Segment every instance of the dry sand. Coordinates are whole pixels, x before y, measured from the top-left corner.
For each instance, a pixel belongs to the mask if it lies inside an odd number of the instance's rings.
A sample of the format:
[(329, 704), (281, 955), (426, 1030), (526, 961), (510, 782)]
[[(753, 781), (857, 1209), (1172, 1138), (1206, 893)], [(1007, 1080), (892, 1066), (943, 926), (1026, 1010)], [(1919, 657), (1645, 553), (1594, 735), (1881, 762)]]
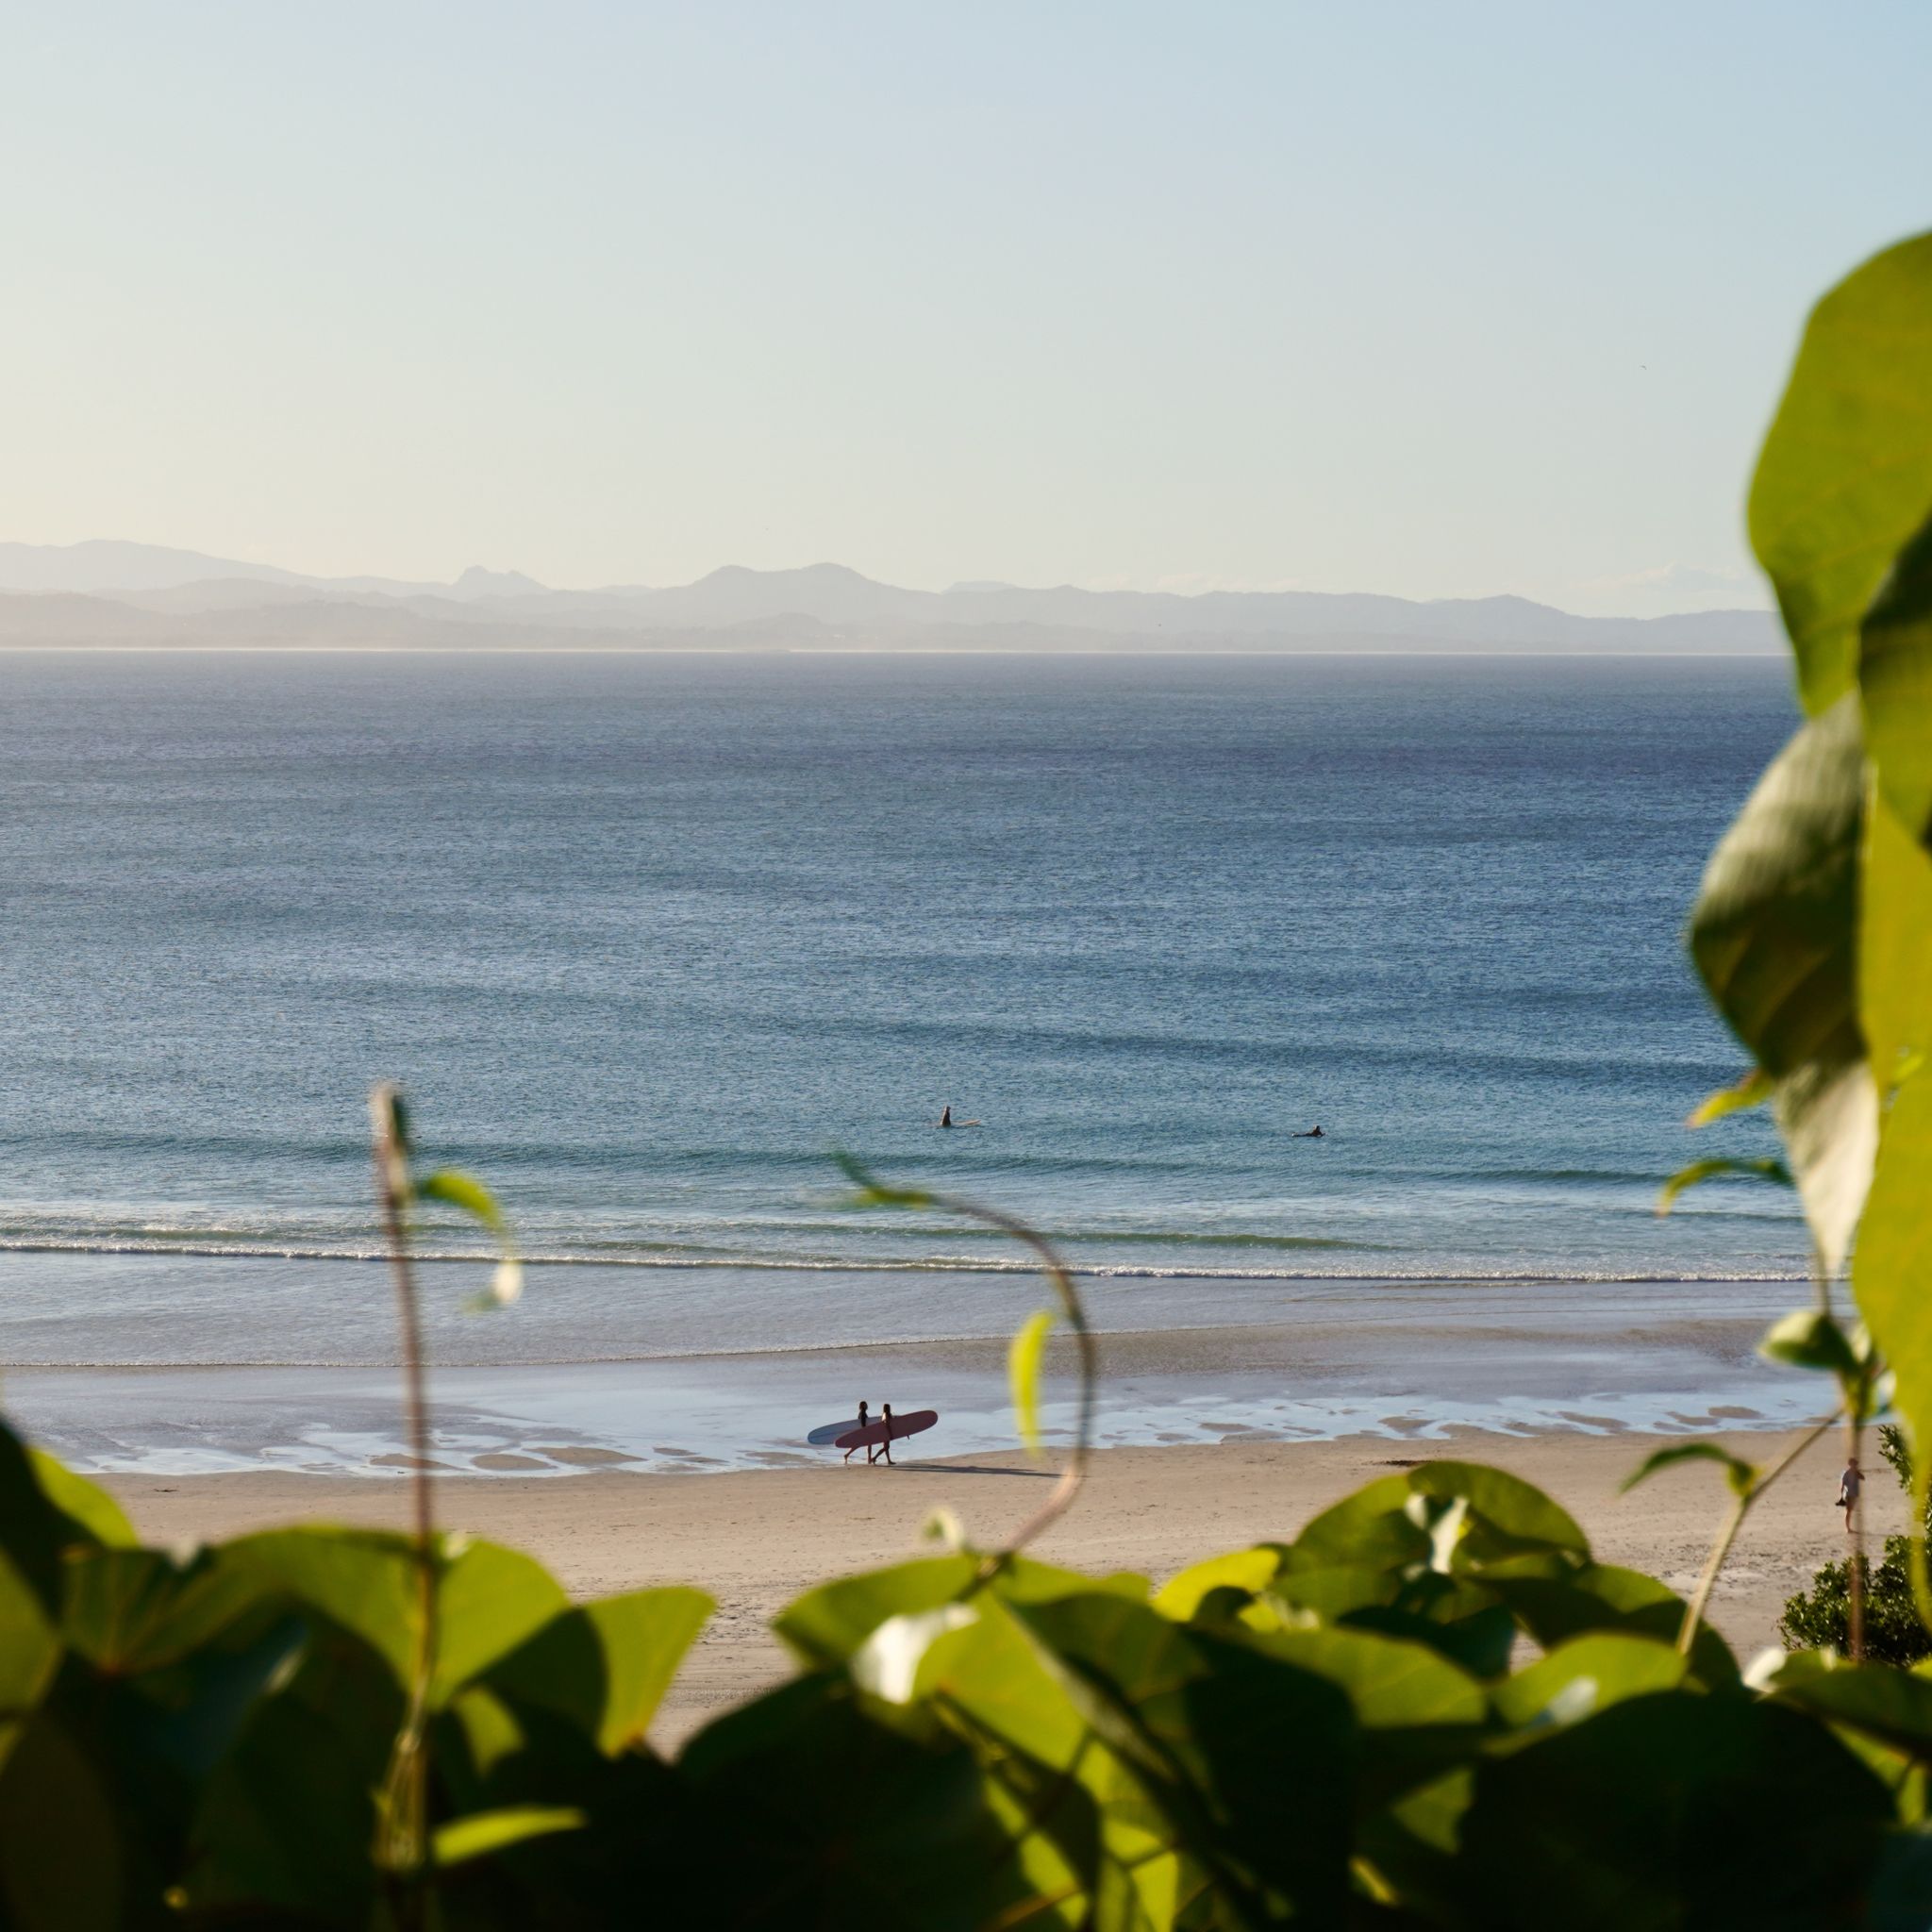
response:
[[(817, 1578), (916, 1554), (921, 1524), (931, 1507), (949, 1505), (978, 1542), (994, 1543), (1043, 1496), (1047, 1478), (1019, 1457), (990, 1456), (869, 1469), (862, 1464), (695, 1475), (609, 1471), (562, 1477), (441, 1479), (440, 1512), (447, 1525), (525, 1547), (550, 1566), (574, 1595), (588, 1596), (665, 1582), (699, 1583), (717, 1598), (719, 1609), (676, 1679), (658, 1725), (660, 1741), (674, 1741), (723, 1707), (785, 1674), (787, 1658), (766, 1626), (771, 1615)], [(1618, 1483), (1660, 1439), (1575, 1434), (1514, 1437), (1468, 1431), (1452, 1443), (1362, 1437), (1318, 1442), (1229, 1440), (1220, 1444), (1099, 1451), (1086, 1493), (1039, 1546), (1039, 1554), (1091, 1571), (1131, 1569), (1159, 1579), (1206, 1554), (1291, 1535), (1313, 1512), (1357, 1486), (1426, 1457), (1491, 1461), (1542, 1486), (1576, 1516), (1602, 1559), (1645, 1570), (1686, 1591), (1695, 1580), (1725, 1502), (1718, 1471), (1699, 1463), (1666, 1471), (1625, 1497)], [(216, 1539), (308, 1517), (401, 1526), (408, 1492), (402, 1482), (267, 1472), (183, 1477), (121, 1476), (105, 1479), (147, 1539), (163, 1542)], [(1843, 1447), (1835, 1431), (1810, 1448), (1756, 1509), (1714, 1598), (1713, 1620), (1744, 1658), (1773, 1641), (1782, 1600), (1845, 1543), (1833, 1501)], [(1872, 1538), (1905, 1527), (1905, 1501), (1874, 1455), (1866, 1526)], [(1792, 1438), (1757, 1431), (1724, 1439), (1745, 1457), (1768, 1463)]]

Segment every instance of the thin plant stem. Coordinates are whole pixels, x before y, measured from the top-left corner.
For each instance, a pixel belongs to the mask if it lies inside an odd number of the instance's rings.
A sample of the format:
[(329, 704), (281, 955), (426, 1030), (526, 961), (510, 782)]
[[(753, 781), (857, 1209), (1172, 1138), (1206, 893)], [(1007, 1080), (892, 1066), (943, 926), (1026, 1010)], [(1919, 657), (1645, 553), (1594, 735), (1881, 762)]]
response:
[(1849, 1513), (1848, 1533), (1850, 1558), (1848, 1576), (1848, 1628), (1850, 1655), (1855, 1663), (1864, 1660), (1864, 1617), (1865, 1596), (1863, 1516), (1862, 1423), (1857, 1407), (1846, 1410), (1846, 1433), (1849, 1461), (1859, 1466), (1858, 1491)]
[(1675, 1647), (1688, 1657), (1722, 1569), (1749, 1513), (1758, 1499), (1807, 1448), (1823, 1437), (1837, 1420), (1836, 1412), (1812, 1427), (1736, 1500), (1717, 1538), (1692, 1596), (1686, 1608)]
[[(1860, 1465), (1859, 1488), (1847, 1520), (1849, 1557), (1847, 1574), (1848, 1635), (1850, 1657), (1855, 1661), (1862, 1661), (1864, 1654), (1864, 1603), (1862, 1443), (1864, 1398), (1862, 1390), (1841, 1376), (1845, 1407), (1845, 1426), (1848, 1462)], [(1816, 1241), (1812, 1248), (1814, 1289), (1819, 1310), (1828, 1317), (1832, 1315), (1831, 1273)]]
[(1072, 1451), (1055, 1487), (1037, 1510), (1025, 1519), (1002, 1550), (990, 1555), (981, 1576), (988, 1579), (1069, 1509), (1088, 1474), (1099, 1372), (1097, 1344), (1066, 1264), (1050, 1241), (1022, 1222), (999, 1210), (956, 1196), (934, 1194), (928, 1197), (934, 1207), (978, 1221), (1022, 1243), (1035, 1254), (1074, 1338), (1079, 1383), (1075, 1434)]
[[(385, 1864), (407, 1880), (420, 1879), (431, 1860), (427, 1819), (427, 1727), (429, 1690), (436, 1665), (437, 1562), (425, 1365), (419, 1307), (408, 1249), (407, 1210), (411, 1194), (408, 1147), (400, 1124), (398, 1090), (391, 1083), (373, 1088), (370, 1101), (376, 1184), (395, 1291), (403, 1371), (405, 1432), (409, 1448), (417, 1602), (415, 1654), (405, 1717), (395, 1743), (388, 1784), (390, 1803)], [(412, 1882), (405, 1894), (407, 1919), (420, 1923), (423, 1893)]]
[(1724, 1564), (1751, 1507), (1753, 1495), (1748, 1490), (1736, 1497), (1709, 1554), (1692, 1597), (1687, 1605), (1680, 1626), (1676, 1649), (1687, 1657), (1691, 1652), (1696, 1633), (1705, 1614), (1708, 1601)]

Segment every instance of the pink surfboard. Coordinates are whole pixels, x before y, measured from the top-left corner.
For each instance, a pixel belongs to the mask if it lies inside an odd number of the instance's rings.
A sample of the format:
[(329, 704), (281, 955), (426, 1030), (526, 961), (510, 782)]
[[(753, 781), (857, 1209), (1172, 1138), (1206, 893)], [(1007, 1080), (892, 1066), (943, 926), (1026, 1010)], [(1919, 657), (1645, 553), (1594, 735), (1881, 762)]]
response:
[(889, 1425), (884, 1418), (838, 1437), (833, 1447), (847, 1450), (861, 1446), (869, 1446), (901, 1439), (931, 1428), (940, 1420), (936, 1411), (924, 1410), (892, 1417)]

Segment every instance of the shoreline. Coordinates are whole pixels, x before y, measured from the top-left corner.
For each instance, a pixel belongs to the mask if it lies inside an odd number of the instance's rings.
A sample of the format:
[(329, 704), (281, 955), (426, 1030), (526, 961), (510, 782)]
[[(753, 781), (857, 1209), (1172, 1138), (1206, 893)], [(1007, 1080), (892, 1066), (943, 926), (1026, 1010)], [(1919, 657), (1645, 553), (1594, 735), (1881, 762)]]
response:
[[(724, 1707), (779, 1680), (790, 1667), (767, 1623), (795, 1594), (825, 1577), (921, 1554), (920, 1527), (934, 1507), (950, 1507), (976, 1541), (992, 1545), (1023, 1519), (1056, 1466), (1009, 1452), (906, 1461), (891, 1472), (859, 1464), (686, 1474), (611, 1468), (517, 1481), (512, 1475), (438, 1475), (438, 1514), (447, 1527), (523, 1547), (551, 1567), (575, 1599), (673, 1582), (708, 1588), (720, 1605), (668, 1695), (654, 1735), (674, 1743)], [(1430, 1458), (1492, 1462), (1545, 1489), (1578, 1519), (1600, 1558), (1646, 1571), (1688, 1593), (1726, 1506), (1722, 1483), (1697, 1464), (1663, 1473), (1626, 1496), (1617, 1491), (1649, 1448), (1680, 1437), (1553, 1431), (1528, 1437), (1452, 1425), (1451, 1439), (1424, 1443), (1371, 1434), (1296, 1442), (1246, 1440), (1095, 1450), (1090, 1482), (1071, 1511), (1036, 1546), (1041, 1557), (1096, 1573), (1125, 1568), (1161, 1579), (1206, 1555), (1291, 1536), (1318, 1510), (1380, 1474)], [(410, 1495), (406, 1483), (264, 1468), (203, 1475), (102, 1474), (145, 1540), (163, 1544), (221, 1539), (308, 1518), (403, 1527)], [(1744, 1660), (1772, 1643), (1783, 1600), (1845, 1547), (1831, 1498), (1844, 1446), (1830, 1431), (1802, 1456), (1751, 1515), (1713, 1598), (1711, 1619)], [(1909, 1509), (1893, 1484), (1875, 1480), (1867, 1491), (1867, 1544), (1904, 1529)], [(1795, 1432), (1733, 1431), (1715, 1437), (1752, 1459), (1769, 1461)]]
[[(1680, 1286), (1627, 1284), (1616, 1297), (1570, 1298), (1531, 1288), (1420, 1288), (1376, 1299), (1309, 1298), (1260, 1307), (1234, 1295), (1203, 1325), (1103, 1328), (1096, 1447), (1215, 1445), (1238, 1439), (1443, 1441), (1469, 1425), (1506, 1437), (1574, 1430), (1609, 1437), (1791, 1428), (1811, 1415), (1819, 1392), (1809, 1378), (1761, 1359), (1756, 1344), (1787, 1298), (1757, 1285), (1686, 1297)], [(542, 1335), (521, 1324), (468, 1332), (502, 1344), (504, 1359), (449, 1363), (441, 1329), (431, 1336), (435, 1466), (449, 1477), (541, 1473), (555, 1479), (597, 1464), (672, 1474), (821, 1465), (804, 1440), (813, 1427), (854, 1411), (858, 1397), (941, 1416), (927, 1448), (937, 1457), (999, 1455), (1013, 1448), (1004, 1334), (895, 1341), (791, 1338), (765, 1349), (555, 1362), (516, 1357), (541, 1350)], [(397, 1370), (380, 1360), (357, 1366), (218, 1365), (37, 1366), (15, 1358), (4, 1395), (22, 1427), (84, 1474), (178, 1477), (265, 1471), (370, 1481), (394, 1470), (403, 1449)], [(1048, 1342), (1041, 1419), (1048, 1442), (1069, 1442), (1076, 1416), (1071, 1348), (1063, 1333)]]

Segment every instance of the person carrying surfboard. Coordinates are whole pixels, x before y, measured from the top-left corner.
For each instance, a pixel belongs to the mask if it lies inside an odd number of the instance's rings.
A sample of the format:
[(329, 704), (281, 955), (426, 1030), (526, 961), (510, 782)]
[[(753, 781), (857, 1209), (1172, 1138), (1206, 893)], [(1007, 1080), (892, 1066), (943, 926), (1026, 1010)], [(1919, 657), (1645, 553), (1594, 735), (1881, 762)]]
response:
[[(858, 1427), (862, 1430), (868, 1425), (868, 1403), (862, 1399), (858, 1406)], [(850, 1457), (858, 1445), (855, 1445), (846, 1451), (843, 1461), (849, 1463)], [(871, 1454), (869, 1450), (867, 1460), (871, 1461)]]
[[(882, 1407), (882, 1417), (885, 1427), (885, 1435), (877, 1449), (888, 1466), (893, 1466), (890, 1452), (892, 1428), (892, 1411), (890, 1403), (884, 1403)], [(869, 1461), (873, 1457), (869, 1451)]]

